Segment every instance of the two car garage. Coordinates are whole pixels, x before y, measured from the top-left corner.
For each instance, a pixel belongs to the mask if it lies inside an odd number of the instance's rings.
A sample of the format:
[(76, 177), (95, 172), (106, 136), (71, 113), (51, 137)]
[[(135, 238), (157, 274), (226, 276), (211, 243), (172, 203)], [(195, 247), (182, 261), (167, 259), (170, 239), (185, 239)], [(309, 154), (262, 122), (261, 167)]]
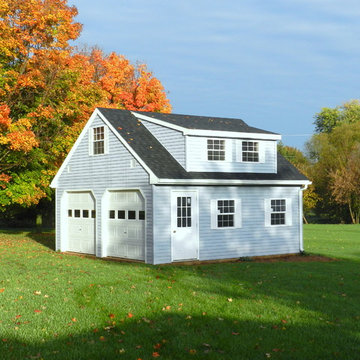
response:
[(67, 251), (89, 254), (96, 254), (97, 239), (101, 232), (102, 254), (106, 256), (143, 260), (145, 259), (145, 200), (140, 191), (135, 190), (117, 191), (106, 191), (101, 201), (102, 205), (102, 217), (101, 221), (97, 221), (96, 206), (96, 201), (91, 191), (77, 191), (65, 193), (65, 200), (63, 203), (67, 214), (65, 227), (67, 236)]

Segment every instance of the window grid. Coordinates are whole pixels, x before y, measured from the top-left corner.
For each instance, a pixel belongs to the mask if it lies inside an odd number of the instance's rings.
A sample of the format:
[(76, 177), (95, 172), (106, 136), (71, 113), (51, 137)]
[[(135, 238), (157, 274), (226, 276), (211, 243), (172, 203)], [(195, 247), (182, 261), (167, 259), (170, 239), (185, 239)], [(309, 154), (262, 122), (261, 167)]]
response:
[(208, 160), (213, 161), (225, 161), (225, 140), (208, 139), (207, 142)]
[(275, 200), (271, 200), (271, 225), (285, 225), (286, 223), (286, 200), (284, 199), (273, 199)]
[(218, 214), (217, 217), (217, 225), (219, 228), (228, 227), (234, 227), (235, 204), (235, 200), (218, 200), (217, 203)]
[(247, 141), (243, 141), (242, 144), (242, 161), (245, 162), (259, 162), (259, 143), (257, 142)]
[(105, 136), (104, 127), (102, 126), (93, 129), (93, 154), (95, 155), (104, 154), (105, 150)]
[(68, 209), (68, 217), (82, 218), (86, 219), (87, 218), (96, 218), (96, 211), (94, 210), (82, 209)]
[(177, 197), (177, 227), (181, 228), (182, 227), (190, 227), (192, 226), (191, 221), (191, 197)]

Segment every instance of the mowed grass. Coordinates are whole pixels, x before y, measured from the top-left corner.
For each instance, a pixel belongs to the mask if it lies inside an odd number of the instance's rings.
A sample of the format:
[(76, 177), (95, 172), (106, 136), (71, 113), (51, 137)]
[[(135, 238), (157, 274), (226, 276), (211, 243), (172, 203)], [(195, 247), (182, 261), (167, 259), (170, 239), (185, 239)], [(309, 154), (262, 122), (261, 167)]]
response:
[(335, 261), (280, 262), (264, 263), (252, 261), (192, 266), (155, 266), (133, 263), (124, 263), (85, 258), (53, 252), (54, 233), (0, 233), (0, 359), (259, 359), (359, 359), (360, 348), (360, 226), (348, 226), (305, 225), (305, 247), (309, 252), (339, 258)]

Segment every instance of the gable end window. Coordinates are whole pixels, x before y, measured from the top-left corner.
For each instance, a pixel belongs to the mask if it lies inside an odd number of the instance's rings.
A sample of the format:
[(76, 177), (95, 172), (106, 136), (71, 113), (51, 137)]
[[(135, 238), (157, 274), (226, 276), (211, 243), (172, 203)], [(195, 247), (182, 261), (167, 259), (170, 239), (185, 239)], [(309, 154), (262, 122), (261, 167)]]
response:
[(288, 226), (292, 225), (291, 199), (265, 199), (265, 226)]
[(226, 156), (225, 149), (225, 140), (217, 139), (207, 139), (207, 159), (210, 161), (225, 161), (225, 154)]
[(259, 152), (259, 144), (258, 142), (250, 141), (242, 141), (242, 161), (245, 162), (258, 162), (260, 161)]
[(211, 228), (216, 229), (237, 228), (241, 227), (241, 199), (220, 199), (218, 200), (211, 200)]
[(100, 127), (95, 127), (91, 129), (89, 138), (90, 142), (90, 155), (102, 155), (107, 153), (107, 141), (108, 143), (107, 136), (107, 132), (108, 128), (104, 126), (98, 126)]

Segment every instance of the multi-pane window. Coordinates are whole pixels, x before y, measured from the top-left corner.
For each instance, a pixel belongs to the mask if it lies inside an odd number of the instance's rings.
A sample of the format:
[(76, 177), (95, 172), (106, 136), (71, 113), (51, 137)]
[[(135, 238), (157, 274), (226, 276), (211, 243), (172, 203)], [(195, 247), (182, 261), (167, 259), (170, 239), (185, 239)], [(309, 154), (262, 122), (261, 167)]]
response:
[[(145, 211), (141, 210), (142, 211), (130, 210), (116, 210), (118, 211), (113, 210), (109, 210), (109, 219), (129, 220), (145, 220)], [(138, 217), (137, 215), (138, 212)]]
[(95, 155), (104, 154), (105, 152), (105, 133), (104, 126), (100, 126), (100, 127), (93, 128), (93, 154)]
[(218, 212), (217, 219), (217, 226), (218, 228), (229, 227), (234, 227), (235, 225), (234, 219), (235, 213), (235, 200), (218, 200), (217, 203), (217, 208)]
[(258, 142), (250, 141), (242, 141), (242, 161), (245, 162), (259, 162), (259, 144)]
[(191, 221), (191, 197), (177, 197), (177, 227), (190, 227), (192, 226)]
[(284, 199), (273, 199), (275, 200), (271, 200), (271, 225), (285, 225), (286, 223), (286, 200)]
[(207, 142), (207, 148), (208, 160), (211, 161), (225, 161), (225, 140), (213, 139), (208, 139)]

